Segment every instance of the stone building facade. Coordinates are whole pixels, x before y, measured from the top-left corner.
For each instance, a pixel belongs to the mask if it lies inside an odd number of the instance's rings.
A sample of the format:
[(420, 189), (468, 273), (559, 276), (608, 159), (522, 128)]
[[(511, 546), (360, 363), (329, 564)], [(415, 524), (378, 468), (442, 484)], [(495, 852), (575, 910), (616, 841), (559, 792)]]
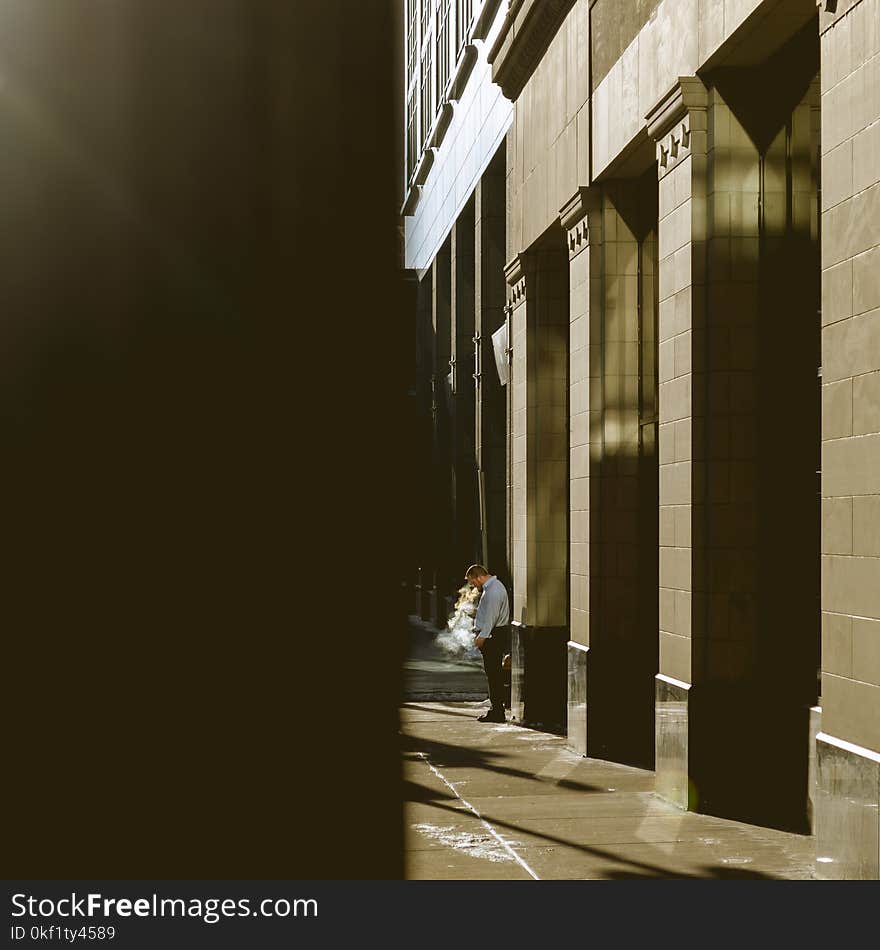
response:
[(577, 752), (654, 769), (657, 793), (683, 807), (816, 835), (817, 877), (880, 878), (880, 8), (876, 0), (690, 0), (407, 0), (406, 262), (413, 290), (418, 359), (415, 397), (422, 505), (412, 527), (419, 611), (440, 621), (467, 561), (484, 560), (512, 585), (513, 714), (519, 721), (564, 729)]

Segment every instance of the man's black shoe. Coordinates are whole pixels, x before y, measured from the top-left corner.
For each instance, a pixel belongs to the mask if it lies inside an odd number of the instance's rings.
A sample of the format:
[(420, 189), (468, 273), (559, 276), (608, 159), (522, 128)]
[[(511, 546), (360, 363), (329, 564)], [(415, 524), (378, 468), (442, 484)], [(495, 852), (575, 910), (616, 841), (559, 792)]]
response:
[(506, 719), (505, 714), (494, 710), (490, 710), (482, 716), (478, 717), (478, 722), (497, 723), (505, 723)]

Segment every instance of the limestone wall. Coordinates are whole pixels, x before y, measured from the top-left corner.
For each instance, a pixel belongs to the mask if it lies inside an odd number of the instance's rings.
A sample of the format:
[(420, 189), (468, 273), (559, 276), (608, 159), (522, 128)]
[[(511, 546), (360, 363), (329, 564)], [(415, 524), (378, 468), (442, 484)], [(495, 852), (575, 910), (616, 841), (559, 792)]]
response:
[(692, 76), (722, 57), (742, 65), (754, 58), (757, 62), (777, 39), (791, 34), (815, 12), (812, 0), (637, 0), (623, 5), (619, 0), (578, 0), (553, 38), (548, 49), (517, 100), (508, 139), (508, 259), (527, 249), (558, 219), (560, 209), (579, 187), (611, 174), (635, 147), (646, 144), (645, 118), (681, 76)]
[(880, 0), (863, 0), (833, 17), (826, 16), (821, 41), (822, 63), (822, 356), (823, 362), (822, 527), (823, 732), (880, 752)]
[(508, 258), (533, 244), (558, 217), (560, 207), (589, 176), (589, 35), (588, 0), (578, 0), (551, 42), (548, 50), (517, 100), (513, 123), (508, 134)]

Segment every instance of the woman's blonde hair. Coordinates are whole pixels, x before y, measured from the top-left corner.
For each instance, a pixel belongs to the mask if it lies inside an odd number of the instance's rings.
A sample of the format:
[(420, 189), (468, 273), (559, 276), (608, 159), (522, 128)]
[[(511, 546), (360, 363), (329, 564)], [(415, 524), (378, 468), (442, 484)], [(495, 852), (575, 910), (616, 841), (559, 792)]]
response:
[(458, 609), (466, 603), (468, 602), (472, 603), (479, 599), (480, 593), (479, 589), (474, 586), (468, 584), (459, 589), (459, 597), (454, 607)]

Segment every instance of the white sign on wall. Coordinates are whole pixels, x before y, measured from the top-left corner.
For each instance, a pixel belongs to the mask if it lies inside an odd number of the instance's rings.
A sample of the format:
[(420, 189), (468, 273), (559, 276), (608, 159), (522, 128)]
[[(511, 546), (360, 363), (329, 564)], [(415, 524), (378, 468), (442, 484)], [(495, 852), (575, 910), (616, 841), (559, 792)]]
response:
[(492, 340), (496, 365), (500, 381), (502, 386), (507, 384), (509, 379), (508, 340), (508, 325), (506, 320), (492, 335)]

